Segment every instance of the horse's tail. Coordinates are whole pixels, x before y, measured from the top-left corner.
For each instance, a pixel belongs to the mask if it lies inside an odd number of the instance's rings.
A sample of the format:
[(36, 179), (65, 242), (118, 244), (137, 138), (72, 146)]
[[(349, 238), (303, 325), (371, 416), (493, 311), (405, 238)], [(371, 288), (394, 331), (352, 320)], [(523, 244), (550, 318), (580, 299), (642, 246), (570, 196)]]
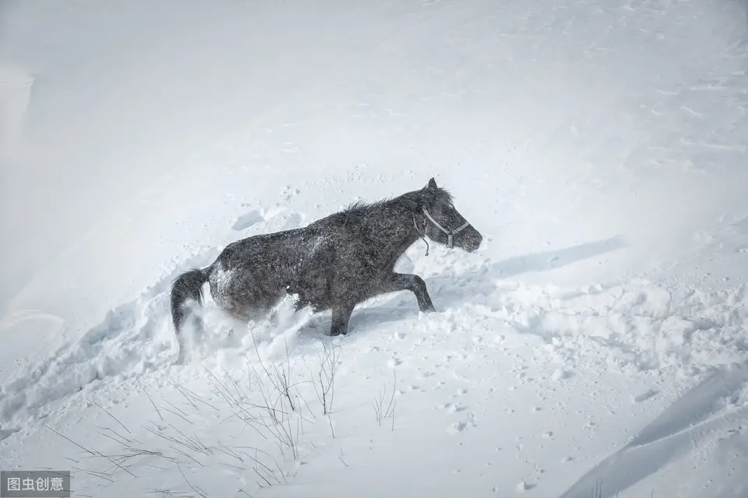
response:
[[(180, 349), (178, 363), (182, 363), (185, 356), (185, 350), (184, 337), (181, 330), (186, 321), (189, 316), (189, 311), (185, 305), (190, 301), (194, 301), (197, 305), (201, 305), (203, 300), (202, 287), (208, 280), (209, 274), (209, 269), (194, 269), (180, 275), (172, 284), (171, 293), (171, 309), (172, 319), (179, 342)], [(201, 327), (201, 320), (197, 317), (192, 315), (193, 322), (197, 327)]]

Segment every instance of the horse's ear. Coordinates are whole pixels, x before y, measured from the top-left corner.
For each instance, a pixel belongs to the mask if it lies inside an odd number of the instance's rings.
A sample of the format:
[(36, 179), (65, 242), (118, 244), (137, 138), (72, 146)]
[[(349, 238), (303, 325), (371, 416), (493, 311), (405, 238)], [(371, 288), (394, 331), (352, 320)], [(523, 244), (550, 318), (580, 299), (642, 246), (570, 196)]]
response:
[(436, 189), (437, 187), (437, 185), (434, 178), (432, 177), (429, 181), (427, 188), (432, 189)]

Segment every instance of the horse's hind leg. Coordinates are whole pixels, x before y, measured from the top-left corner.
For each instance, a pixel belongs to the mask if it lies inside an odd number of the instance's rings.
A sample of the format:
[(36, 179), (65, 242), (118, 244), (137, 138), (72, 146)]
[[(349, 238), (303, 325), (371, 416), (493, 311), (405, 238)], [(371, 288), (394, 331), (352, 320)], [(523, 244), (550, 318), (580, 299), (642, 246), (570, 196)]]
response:
[(345, 304), (341, 305), (338, 305), (332, 308), (332, 322), (329, 336), (337, 336), (343, 334), (343, 335), (347, 334), (349, 321), (355, 306), (356, 305)]
[(388, 280), (384, 283), (382, 292), (393, 292), (407, 290), (415, 294), (419, 307), (420, 311), (425, 312), (432, 312), (436, 311), (429, 294), (425, 282), (420, 276), (413, 274), (404, 274), (394, 273), (390, 275)]

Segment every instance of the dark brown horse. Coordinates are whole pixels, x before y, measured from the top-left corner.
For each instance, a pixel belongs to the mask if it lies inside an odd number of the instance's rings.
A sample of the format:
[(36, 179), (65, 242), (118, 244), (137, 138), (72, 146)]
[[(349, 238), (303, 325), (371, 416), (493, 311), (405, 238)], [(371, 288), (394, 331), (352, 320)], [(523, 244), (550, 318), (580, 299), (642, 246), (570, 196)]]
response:
[(421, 312), (435, 311), (423, 278), (417, 275), (396, 273), (393, 268), (400, 257), (418, 238), (427, 237), (433, 241), (472, 252), (481, 246), (482, 236), (453, 206), (451, 194), (438, 186), (432, 177), (426, 187), (391, 199), (369, 204), (358, 203), (302, 228), (246, 238), (228, 245), (209, 267), (185, 272), (174, 281), (171, 293), (171, 312), (180, 345), (179, 363), (184, 360), (185, 346), (181, 329), (190, 316), (195, 326), (201, 326), (200, 320), (184, 306), (189, 302), (202, 303), (202, 286), (208, 281), (211, 294), (218, 305), (234, 317), (245, 320), (262, 315), (275, 306), (287, 293), (297, 297), (296, 310), (309, 306), (316, 312), (332, 310), (331, 335), (347, 334), (349, 318), (357, 304), (381, 294), (406, 290), (414, 293)]

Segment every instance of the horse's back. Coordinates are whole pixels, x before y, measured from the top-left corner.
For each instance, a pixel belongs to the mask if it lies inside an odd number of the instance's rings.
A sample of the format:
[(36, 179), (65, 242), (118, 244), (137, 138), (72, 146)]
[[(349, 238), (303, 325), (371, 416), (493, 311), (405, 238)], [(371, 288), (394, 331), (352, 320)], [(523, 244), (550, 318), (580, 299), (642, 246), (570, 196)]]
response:
[(284, 231), (257, 235), (233, 242), (226, 246), (216, 260), (228, 267), (244, 266), (244, 265), (285, 259), (293, 256), (297, 251), (298, 244), (303, 240), (302, 228)]
[(297, 295), (301, 304), (310, 306), (317, 310), (325, 310), (344, 299), (363, 299), (370, 293), (368, 287), (373, 283), (368, 281), (376, 271), (376, 250), (367, 233), (361, 233), (361, 227), (351, 223), (344, 216), (334, 215), (315, 222), (304, 228), (253, 236), (229, 244), (218, 257), (211, 273), (211, 293), (216, 292), (227, 306), (248, 306), (256, 304), (270, 306), (288, 293)]
[(330, 278), (334, 268), (334, 255), (329, 237), (325, 237), (317, 230), (294, 229), (286, 231), (254, 236), (231, 243), (224, 249), (213, 264), (210, 273), (211, 293), (220, 306), (226, 309), (271, 307), (287, 293), (297, 294), (302, 302), (320, 309), (328, 307)]

